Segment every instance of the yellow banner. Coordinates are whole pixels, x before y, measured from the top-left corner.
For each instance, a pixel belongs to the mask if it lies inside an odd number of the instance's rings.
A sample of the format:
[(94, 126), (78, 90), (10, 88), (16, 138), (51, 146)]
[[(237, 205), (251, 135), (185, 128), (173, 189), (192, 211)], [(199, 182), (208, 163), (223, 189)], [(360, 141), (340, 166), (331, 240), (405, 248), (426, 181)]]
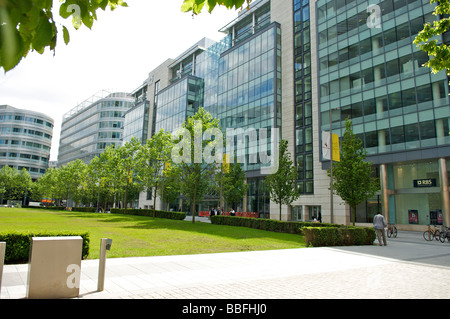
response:
[(230, 164), (228, 163), (230, 162), (229, 158), (229, 154), (224, 153), (223, 156), (223, 172), (228, 173), (229, 171)]
[(340, 161), (340, 154), (339, 141), (339, 137), (338, 135), (333, 133), (332, 136), (332, 157), (334, 161)]

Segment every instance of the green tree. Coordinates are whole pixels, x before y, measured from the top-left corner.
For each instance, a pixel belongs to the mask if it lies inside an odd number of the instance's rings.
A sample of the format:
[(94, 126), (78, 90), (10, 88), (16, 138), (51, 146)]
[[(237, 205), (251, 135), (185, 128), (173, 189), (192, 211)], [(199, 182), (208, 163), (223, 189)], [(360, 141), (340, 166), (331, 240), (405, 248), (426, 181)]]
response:
[(108, 170), (107, 160), (107, 156), (102, 156), (102, 153), (99, 157), (97, 156), (92, 159), (88, 166), (89, 166), (88, 170), (92, 173), (88, 173), (96, 178), (93, 182), (94, 182), (95, 186), (95, 191), (97, 194), (97, 208), (99, 209), (101, 206), (102, 198), (104, 199), (103, 204), (104, 209), (106, 210), (108, 202), (109, 197), (111, 197), (114, 193), (110, 184), (112, 179), (109, 171)]
[[(54, 4), (54, 0), (2, 0), (0, 3), (0, 67), (7, 71), (15, 67), (23, 57), (26, 57), (30, 50), (34, 50), (42, 54), (47, 46), (51, 50), (55, 51), (57, 43), (57, 33), (62, 30), (64, 42), (68, 44), (70, 40), (69, 32), (66, 26), (62, 25), (59, 31), (58, 28), (59, 23), (55, 22), (52, 11)], [(96, 12), (99, 9), (105, 10), (108, 6), (112, 10), (119, 6), (128, 6), (123, 0), (60, 0), (59, 15), (65, 19), (72, 17), (72, 26), (77, 29), (84, 25), (90, 29), (97, 18)]]
[(247, 3), (247, 7), (249, 6), (252, 0), (184, 0), (181, 8), (182, 12), (191, 12), (191, 10), (193, 14), (199, 14), (204, 7), (210, 13), (212, 12), (216, 5), (224, 6), (228, 9), (232, 9), (233, 7), (237, 10), (243, 8), (244, 4)]
[[(380, 188), (378, 179), (372, 175), (374, 173), (371, 162), (365, 161), (366, 157), (366, 152), (362, 145), (362, 141), (354, 135), (352, 128), (352, 122), (348, 118), (345, 123), (345, 129), (340, 152), (340, 161), (333, 163), (333, 190), (351, 207), (351, 214), (353, 225), (355, 224), (356, 216), (356, 206), (360, 203), (372, 197)], [(330, 171), (327, 172), (330, 176)]]
[(138, 151), (136, 155), (136, 161), (135, 166), (136, 178), (139, 179), (145, 190), (153, 190), (153, 216), (155, 216), (156, 204), (156, 196), (159, 189), (164, 182), (165, 178), (164, 170), (171, 162), (172, 138), (171, 134), (160, 130), (157, 134), (153, 135)]
[(245, 182), (245, 172), (243, 171), (240, 163), (231, 163), (228, 170), (224, 172), (223, 177), (223, 194), (224, 198), (228, 205), (231, 205), (234, 210), (236, 207), (236, 203), (240, 203), (247, 192), (248, 186)]
[[(212, 117), (210, 113), (205, 111), (203, 108), (199, 108), (198, 112), (191, 116), (183, 123), (182, 128), (175, 134), (179, 134), (175, 140), (175, 144), (172, 153), (172, 159), (174, 163), (180, 171), (180, 191), (187, 197), (188, 201), (191, 204), (192, 220), (195, 224), (195, 214), (196, 204), (200, 202), (210, 186), (214, 175), (215, 165), (223, 160), (222, 152), (223, 150), (223, 134), (219, 127), (219, 120)], [(208, 138), (202, 138), (207, 135), (214, 135), (216, 139), (208, 141)]]
[(75, 207), (79, 201), (81, 197), (82, 183), (84, 175), (85, 175), (86, 165), (81, 159), (77, 159), (59, 168), (58, 169), (57, 182), (56, 186), (60, 194), (61, 198), (66, 198), (66, 202), (67, 208), (71, 202), (68, 202), (72, 199), (74, 203)]
[(431, 68), (432, 72), (436, 73), (443, 70), (450, 76), (450, 46), (446, 43), (441, 41), (441, 37), (443, 34), (445, 38), (450, 28), (450, 0), (431, 0), (430, 4), (437, 3), (433, 15), (437, 16), (438, 20), (433, 21), (433, 23), (426, 23), (423, 30), (418, 34), (413, 42), (415, 44), (422, 50), (426, 52), (431, 58), (431, 59), (423, 65)]
[(291, 159), (291, 154), (287, 151), (288, 143), (286, 140), (281, 140), (279, 145), (278, 168), (277, 172), (266, 177), (265, 184), (270, 194), (270, 199), (279, 205), (279, 217), (281, 221), (281, 212), (282, 204), (289, 205), (300, 196), (296, 187), (297, 171)]
[(164, 175), (164, 179), (162, 182), (161, 186), (158, 191), (161, 199), (166, 203), (166, 210), (169, 210), (169, 205), (179, 197), (180, 193), (180, 173), (176, 166), (171, 165), (167, 166), (163, 173)]
[(22, 200), (26, 196), (31, 193), (32, 181), (31, 177), (28, 171), (24, 168), (19, 171), (14, 167), (4, 166), (0, 171), (0, 189), (4, 189), (0, 194), (2, 202), (4, 199), (15, 200)]
[(133, 172), (136, 162), (136, 157), (139, 152), (141, 148), (141, 143), (137, 138), (133, 138), (122, 146), (115, 149), (117, 164), (115, 167), (115, 171), (119, 177), (119, 182), (120, 180), (119, 186), (124, 197), (124, 205), (125, 211), (127, 208), (127, 204), (129, 200), (129, 196), (130, 192), (135, 192), (138, 187), (136, 181), (133, 177)]
[(49, 198), (51, 199), (56, 198), (57, 190), (56, 192), (57, 176), (58, 173), (56, 168), (51, 167), (46, 170), (45, 174), (38, 178), (38, 179), (35, 183), (35, 191), (34, 193), (35, 197), (34, 199), (39, 201), (44, 198)]

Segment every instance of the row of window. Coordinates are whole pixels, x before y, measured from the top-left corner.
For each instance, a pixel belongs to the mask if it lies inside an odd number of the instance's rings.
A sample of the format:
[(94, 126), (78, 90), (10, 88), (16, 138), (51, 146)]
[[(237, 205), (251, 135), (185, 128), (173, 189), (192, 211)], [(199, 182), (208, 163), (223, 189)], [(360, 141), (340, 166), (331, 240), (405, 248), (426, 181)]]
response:
[[(359, 100), (341, 107), (341, 113), (340, 120), (344, 120), (348, 117), (354, 119), (360, 117), (365, 117), (365, 121), (371, 121), (375, 120), (375, 116), (367, 117), (374, 114), (389, 111), (391, 116), (413, 113), (417, 112), (417, 104), (420, 109), (426, 109), (434, 106), (437, 107), (444, 103), (449, 103), (444, 99), (446, 95), (445, 83), (442, 81), (429, 84), (419, 85), (411, 88), (390, 93), (375, 97), (367, 97), (362, 100), (360, 95), (351, 96), (353, 100), (357, 100), (357, 96)], [(334, 112), (332, 121), (339, 120)], [(339, 107), (339, 105), (334, 104), (335, 107)], [(328, 116), (324, 121), (327, 122)]]
[(39, 161), (47, 164), (49, 159), (47, 158), (49, 157), (43, 157), (36, 155), (26, 154), (22, 153), (4, 152), (0, 152), (0, 158), (19, 158), (23, 160), (26, 160)]
[(47, 121), (37, 118), (27, 116), (23, 115), (5, 114), (0, 114), (0, 122), (5, 122), (18, 121), (27, 123), (40, 125), (45, 126), (51, 128), (53, 128), (53, 124)]
[[(366, 9), (367, 9), (368, 3), (365, 1), (347, 0), (333, 0), (329, 1), (325, 0), (320, 0), (317, 4), (317, 18), (319, 24), (326, 20), (341, 14), (345, 12), (351, 12), (358, 4)], [(396, 11), (400, 13), (406, 12), (409, 9), (411, 9), (421, 5), (422, 1), (420, 0), (384, 0), (379, 3), (375, 3), (380, 7), (380, 13), (382, 16), (386, 16)], [(366, 22), (368, 15), (367, 10), (364, 17), (363, 12), (360, 12), (360, 19), (364, 20), (364, 24)], [(425, 4), (429, 4), (429, 0), (424, 0), (423, 3)]]
[(30, 129), (26, 129), (18, 127), (1, 127), (1, 130), (0, 130), (2, 134), (25, 134), (34, 136), (41, 137), (51, 140), (53, 138), (50, 134), (35, 130)]
[(28, 141), (12, 140), (4, 139), (0, 139), (0, 147), (4, 146), (5, 145), (9, 145), (17, 147), (29, 147), (37, 149), (42, 149), (46, 151), (50, 151), (50, 147), (49, 146), (38, 143), (36, 143)]
[(371, 131), (366, 131), (363, 133), (354, 134), (363, 141), (364, 146), (369, 154), (391, 151), (401, 151), (426, 147), (448, 144), (450, 143), (449, 126), (449, 119), (441, 119), (437, 120), (432, 120), (415, 123)]

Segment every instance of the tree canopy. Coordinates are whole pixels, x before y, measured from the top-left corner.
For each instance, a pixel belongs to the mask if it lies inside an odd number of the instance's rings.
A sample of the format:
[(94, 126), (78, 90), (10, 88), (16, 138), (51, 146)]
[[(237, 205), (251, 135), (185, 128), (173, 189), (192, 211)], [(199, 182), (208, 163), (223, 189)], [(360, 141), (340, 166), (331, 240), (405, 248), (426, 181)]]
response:
[(431, 68), (432, 72), (436, 73), (442, 70), (446, 71), (447, 75), (450, 75), (450, 47), (445, 40), (441, 42), (441, 34), (445, 38), (450, 29), (450, 0), (431, 0), (430, 4), (437, 3), (433, 15), (438, 16), (438, 20), (436, 20), (432, 23), (426, 23), (423, 30), (419, 32), (413, 43), (417, 45), (420, 49), (426, 52), (431, 58), (431, 59), (423, 65)]
[(379, 180), (373, 176), (372, 162), (365, 161), (366, 156), (366, 152), (362, 145), (362, 141), (354, 135), (352, 128), (352, 123), (348, 118), (345, 123), (345, 130), (340, 153), (340, 161), (333, 164), (333, 189), (353, 210), (353, 224), (355, 224), (356, 206), (363, 201), (368, 199), (374, 195), (379, 189)]
[(296, 186), (297, 170), (294, 165), (290, 154), (287, 149), (288, 147), (288, 143), (285, 139), (280, 141), (279, 148), (278, 168), (277, 172), (266, 177), (265, 183), (270, 193), (270, 199), (279, 205), (279, 218), (281, 221), (281, 210), (282, 204), (289, 205), (300, 196), (300, 195)]
[(184, 0), (181, 9), (184, 12), (191, 12), (196, 15), (200, 13), (204, 7), (210, 14), (217, 5), (224, 6), (228, 9), (232, 9), (233, 7), (237, 10), (243, 7), (245, 3), (249, 6), (252, 0)]

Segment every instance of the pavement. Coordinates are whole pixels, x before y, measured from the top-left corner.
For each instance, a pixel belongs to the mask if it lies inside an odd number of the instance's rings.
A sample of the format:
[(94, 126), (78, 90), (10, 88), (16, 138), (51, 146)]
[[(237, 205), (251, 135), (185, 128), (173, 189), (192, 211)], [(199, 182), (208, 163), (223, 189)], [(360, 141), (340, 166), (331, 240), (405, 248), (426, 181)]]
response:
[[(428, 242), (423, 239), (421, 232), (398, 231), (398, 238), (388, 239), (388, 246), (378, 246), (377, 241), (371, 246), (325, 247), (192, 255), (118, 258), (106, 259), (106, 273), (104, 291), (97, 291), (99, 260), (82, 260), (80, 294), (77, 299), (213, 299), (220, 300), (281, 299), (447, 299), (448, 295), (445, 283), (450, 283), (450, 242), (442, 243), (438, 241)], [(4, 265), (0, 299), (26, 299), (26, 289), (28, 264)]]

